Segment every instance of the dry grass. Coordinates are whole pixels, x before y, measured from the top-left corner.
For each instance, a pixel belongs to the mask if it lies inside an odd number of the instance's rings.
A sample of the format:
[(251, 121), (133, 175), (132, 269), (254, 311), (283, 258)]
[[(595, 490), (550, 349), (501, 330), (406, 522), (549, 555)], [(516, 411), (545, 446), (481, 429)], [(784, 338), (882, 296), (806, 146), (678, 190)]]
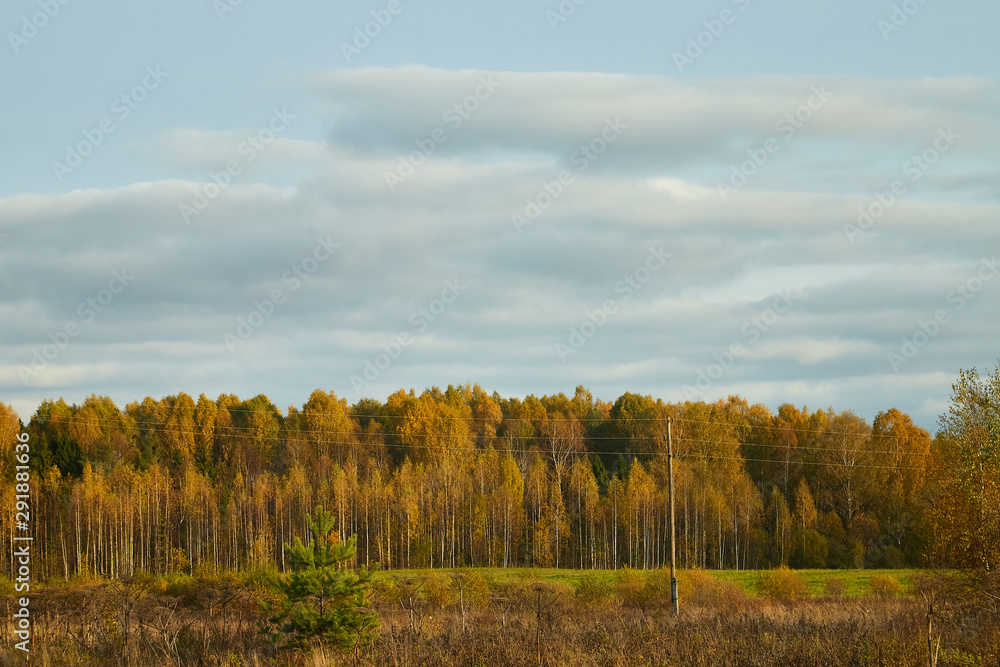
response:
[[(36, 639), (32, 664), (115, 666), (305, 666), (351, 665), (377, 667), (431, 665), (703, 665), (707, 667), (765, 665), (887, 665), (913, 667), (926, 665), (926, 605), (920, 595), (900, 595), (900, 583), (892, 577), (871, 577), (872, 596), (847, 597), (838, 583), (828, 584), (826, 597), (804, 597), (802, 578), (793, 571), (777, 570), (758, 574), (760, 595), (750, 596), (743, 587), (704, 571), (680, 572), (681, 616), (673, 617), (668, 573), (624, 570), (614, 573), (583, 573), (569, 582), (540, 577), (532, 570), (498, 580), (478, 571), (407, 574), (381, 581), (372, 603), (380, 613), (381, 634), (372, 647), (350, 655), (320, 648), (310, 654), (279, 654), (256, 630), (264, 618), (255, 601), (261, 592), (248, 583), (231, 580), (190, 580), (49, 586), (33, 594)], [(935, 632), (941, 631), (942, 655), (947, 664), (1000, 665), (1000, 612), (950, 599), (942, 592), (936, 599)], [(0, 667), (26, 664), (22, 655), (0, 650)], [(0, 621), (0, 638), (10, 647), (10, 620)], [(0, 609), (11, 599), (0, 597)]]
[[(387, 617), (387, 630), (369, 653), (346, 660), (342, 664), (373, 666), (394, 665), (527, 665), (540, 664), (595, 666), (634, 665), (702, 665), (706, 666), (795, 665), (806, 667), (825, 665), (862, 665), (925, 666), (924, 610), (916, 599), (874, 600), (817, 600), (790, 604), (761, 599), (747, 600), (742, 609), (736, 611), (689, 604), (676, 620), (670, 613), (625, 607), (614, 612), (579, 607), (540, 627), (542, 640), (536, 654), (536, 622), (530, 613), (520, 613), (505, 629), (489, 617), (481, 617), (462, 633), (455, 622), (447, 623), (436, 634), (414, 635)], [(974, 656), (977, 664), (996, 664), (998, 631), (996, 625), (981, 626), (978, 637), (952, 629), (942, 641), (955, 655)]]

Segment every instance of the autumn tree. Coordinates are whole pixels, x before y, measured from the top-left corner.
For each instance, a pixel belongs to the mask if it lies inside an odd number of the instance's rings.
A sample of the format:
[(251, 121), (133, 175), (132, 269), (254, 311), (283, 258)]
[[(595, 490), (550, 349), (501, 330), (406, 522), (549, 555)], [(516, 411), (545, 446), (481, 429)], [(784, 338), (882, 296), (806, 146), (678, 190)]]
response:
[(787, 565), (789, 546), (791, 538), (792, 526), (791, 516), (784, 496), (776, 486), (772, 488), (768, 504), (765, 510), (769, 529), (772, 535), (771, 556), (771, 566), (778, 566)]
[(164, 408), (166, 418), (162, 426), (163, 432), (162, 439), (166, 449), (165, 453), (168, 459), (176, 468), (181, 469), (189, 462), (194, 461), (196, 427), (195, 422), (196, 405), (192, 398), (182, 391), (179, 395), (163, 398), (161, 404)]
[(926, 546), (927, 529), (924, 521), (929, 458), (931, 453), (931, 438), (927, 431), (914, 425), (911, 418), (896, 408), (877, 414), (872, 427), (871, 445), (878, 458), (878, 466), (875, 470), (879, 492), (873, 496), (873, 511), (882, 525), (885, 535), (884, 564), (891, 566), (904, 559), (914, 565), (921, 563)]
[(392, 418), (394, 444), (401, 447), (413, 461), (431, 461), (445, 451), (453, 452), (472, 449), (472, 439), (469, 426), (470, 411), (466, 405), (450, 405), (443, 400), (443, 393), (435, 387), (422, 393), (418, 398), (412, 390), (409, 394), (401, 390), (389, 396), (384, 407), (385, 413)]
[(16, 412), (8, 404), (0, 402), (0, 473), (5, 474), (6, 478), (10, 478), (8, 473), (12, 470), (13, 460), (10, 455), (17, 441), (16, 438), (21, 430), (21, 424)]
[(497, 430), (503, 418), (502, 410), (496, 401), (478, 384), (472, 385), (468, 383), (458, 389), (470, 412), (473, 436), (478, 447), (482, 448), (492, 443), (497, 438)]
[(520, 552), (521, 537), (525, 519), (525, 508), (523, 500), (525, 486), (523, 476), (511, 452), (505, 452), (500, 459), (499, 483), (495, 499), (498, 511), (499, 523), (499, 537), (501, 541), (502, 561), (503, 568), (512, 565)]
[(597, 538), (596, 529), (596, 517), (599, 500), (599, 491), (592, 464), (584, 458), (576, 458), (570, 470), (568, 488), (569, 505), (575, 526), (574, 532), (576, 536), (575, 547), (577, 554), (577, 568), (596, 567), (595, 550)]
[(214, 477), (216, 468), (213, 454), (217, 419), (219, 411), (217, 404), (202, 393), (199, 398), (195, 408), (195, 426), (194, 461), (199, 471), (203, 474)]
[(794, 526), (792, 554), (790, 560), (791, 564), (796, 567), (807, 568), (821, 568), (826, 566), (828, 551), (828, 544), (826, 539), (817, 529), (818, 516), (808, 484), (805, 479), (801, 479), (795, 491), (795, 511), (792, 519)]
[[(44, 400), (29, 423), (38, 518), (34, 528), (40, 574), (124, 576), (133, 570), (289, 568), (289, 555), (281, 547), (309, 534), (305, 512), (319, 504), (330, 509), (340, 541), (357, 534), (358, 563), (379, 562), (394, 567), (565, 565), (614, 568), (624, 564), (655, 569), (668, 560), (667, 472), (662, 447), (666, 418), (673, 418), (678, 550), (683, 567), (755, 568), (767, 562), (816, 566), (822, 562), (831, 567), (890, 566), (896, 563), (995, 566), (990, 550), (996, 542), (995, 494), (995, 380), (977, 380), (970, 374), (956, 385), (956, 410), (934, 440), (897, 409), (879, 413), (870, 426), (853, 413), (780, 406), (776, 412), (735, 395), (721, 401), (674, 404), (626, 393), (610, 404), (579, 385), (574, 393), (507, 399), (471, 384), (396, 392), (384, 401), (363, 398), (350, 408), (332, 392), (315, 390), (300, 410), (291, 405), (285, 418), (265, 395), (246, 401), (234, 395), (148, 397), (120, 411), (108, 397), (90, 396), (80, 405)], [(13, 429), (17, 419), (0, 405), (0, 422)]]
[(306, 461), (313, 461), (325, 455), (341, 464), (347, 457), (355, 454), (357, 422), (350, 418), (350, 412), (346, 400), (337, 398), (335, 393), (317, 389), (311, 395), (308, 401), (303, 405), (302, 414), (304, 421), (306, 439), (312, 450), (311, 455)]
[(650, 452), (657, 446), (655, 418), (654, 414), (655, 404), (651, 397), (626, 392), (616, 400), (610, 412), (610, 418), (615, 426), (615, 434), (619, 439), (619, 446), (623, 451), (636, 452)]
[(935, 510), (935, 524), (951, 558), (965, 565), (990, 571), (1000, 567), (1000, 363), (990, 376), (981, 377), (976, 369), (960, 371), (959, 378), (952, 386), (952, 396), (948, 411), (940, 418), (941, 432), (937, 443), (949, 474), (940, 493), (941, 503)]
[(280, 454), (279, 447), (281, 443), (279, 437), (282, 424), (282, 414), (266, 395), (261, 394), (229, 409), (236, 433), (237, 451), (237, 465), (246, 472), (258, 474), (269, 467), (273, 459)]
[(582, 452), (585, 446), (583, 428), (576, 416), (571, 413), (555, 416), (545, 420), (542, 424), (541, 432), (542, 440), (542, 451), (552, 464), (555, 479), (559, 488), (563, 489), (563, 479), (575, 456)]
[(856, 512), (865, 508), (875, 487), (874, 462), (871, 447), (871, 427), (853, 412), (846, 411), (833, 416), (820, 442), (819, 461), (824, 467), (823, 474), (825, 486), (830, 492), (845, 523), (850, 524)]

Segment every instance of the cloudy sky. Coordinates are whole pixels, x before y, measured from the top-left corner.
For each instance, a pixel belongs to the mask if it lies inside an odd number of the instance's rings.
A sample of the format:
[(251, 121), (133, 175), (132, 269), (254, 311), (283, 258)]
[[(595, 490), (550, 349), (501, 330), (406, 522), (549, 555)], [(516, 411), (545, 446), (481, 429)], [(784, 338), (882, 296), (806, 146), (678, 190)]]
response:
[(291, 0), (180, 0), (155, 4), (57, 0), (8, 0), (0, 11), (5, 43), (0, 48), (0, 397), (27, 419), (43, 399), (108, 394), (121, 405), (147, 395), (265, 393), (279, 406), (300, 405), (319, 387), (349, 399), (470, 381), (506, 395), (570, 392), (581, 383), (606, 400), (631, 390), (672, 401), (742, 395), (752, 402), (853, 410), (867, 418), (896, 406), (933, 431), (960, 368), (994, 368), (1000, 300), (1000, 51), (995, 44), (1000, 7), (994, 0), (678, 1)]

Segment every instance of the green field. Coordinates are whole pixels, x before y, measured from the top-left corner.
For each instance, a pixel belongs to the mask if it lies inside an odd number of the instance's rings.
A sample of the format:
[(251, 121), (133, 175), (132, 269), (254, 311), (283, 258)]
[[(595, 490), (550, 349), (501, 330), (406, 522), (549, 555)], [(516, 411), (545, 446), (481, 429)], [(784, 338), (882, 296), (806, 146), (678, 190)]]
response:
[[(436, 569), (390, 570), (377, 573), (377, 579), (400, 579), (457, 573), (462, 572), (479, 574), (489, 583), (506, 584), (538, 581), (564, 584), (574, 590), (582, 579), (589, 577), (614, 585), (619, 579), (621, 570), (587, 570), (544, 568), (471, 568), (467, 569)], [(845, 597), (862, 597), (872, 593), (868, 582), (875, 576), (890, 576), (902, 585), (904, 593), (912, 591), (915, 576), (923, 571), (916, 569), (900, 569), (895, 570), (792, 570), (804, 583), (809, 596), (818, 597), (825, 595), (828, 580), (837, 579), (843, 582)], [(762, 571), (703, 570), (702, 573), (740, 587), (751, 597), (759, 597), (761, 593), (759, 584)], [(645, 579), (653, 570), (631, 570), (638, 578)], [(678, 579), (682, 581), (686, 576), (685, 570), (678, 570)]]

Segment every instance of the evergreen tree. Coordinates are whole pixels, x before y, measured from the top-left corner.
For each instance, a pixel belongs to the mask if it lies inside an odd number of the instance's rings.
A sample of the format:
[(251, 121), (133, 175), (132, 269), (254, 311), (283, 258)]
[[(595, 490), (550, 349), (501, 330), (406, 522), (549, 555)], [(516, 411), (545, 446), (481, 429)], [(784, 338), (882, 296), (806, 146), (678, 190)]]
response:
[(608, 486), (610, 483), (610, 476), (600, 456), (596, 454), (593, 457), (593, 469), (595, 479), (598, 485), (599, 493), (602, 497), (606, 495)]
[(344, 650), (371, 644), (377, 634), (378, 616), (366, 604), (366, 597), (372, 574), (366, 567), (355, 573), (346, 564), (356, 556), (356, 535), (345, 543), (335, 544), (330, 541), (335, 524), (333, 516), (318, 505), (315, 518), (306, 515), (312, 538), (312, 545), (305, 545), (296, 537), (294, 546), (284, 545), (289, 554), (292, 573), (274, 578), (270, 584), (282, 597), (276, 612), (272, 603), (263, 603), (264, 610), (274, 613), (270, 620), (276, 631), (271, 635), (287, 648), (306, 650), (314, 643), (338, 647)]

